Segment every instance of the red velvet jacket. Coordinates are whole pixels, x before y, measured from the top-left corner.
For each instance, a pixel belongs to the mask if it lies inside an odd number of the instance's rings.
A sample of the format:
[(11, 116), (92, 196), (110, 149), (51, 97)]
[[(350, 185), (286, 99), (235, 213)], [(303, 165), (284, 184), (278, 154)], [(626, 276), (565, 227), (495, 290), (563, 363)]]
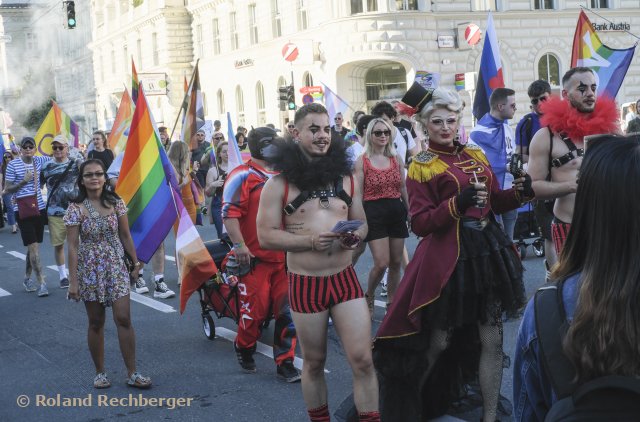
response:
[[(479, 219), (486, 217), (491, 213), (499, 214), (521, 207), (522, 198), (515, 189), (501, 190), (487, 159), (479, 147), (470, 145), (462, 148), (433, 145), (427, 151), (419, 153), (414, 159), (409, 169), (407, 182), (412, 230), (417, 235), (423, 238), (420, 242), (396, 292), (394, 300), (377, 333), (377, 338), (391, 338), (409, 335), (420, 331), (420, 310), (438, 298), (454, 269), (460, 252), (459, 235), (461, 216)], [(456, 196), (473, 182), (475, 170), (478, 179), (485, 182), (490, 191), (486, 208), (470, 207), (462, 216), (456, 206)]]

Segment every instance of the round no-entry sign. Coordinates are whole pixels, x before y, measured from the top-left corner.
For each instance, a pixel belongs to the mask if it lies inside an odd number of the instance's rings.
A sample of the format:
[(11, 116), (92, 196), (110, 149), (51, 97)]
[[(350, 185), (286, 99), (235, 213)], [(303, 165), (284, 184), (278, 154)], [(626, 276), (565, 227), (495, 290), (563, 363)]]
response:
[(469, 45), (474, 45), (478, 44), (481, 38), (481, 30), (476, 24), (470, 23), (465, 30), (465, 39)]
[(312, 95), (310, 94), (305, 94), (304, 96), (303, 94), (302, 100), (303, 104), (307, 104), (315, 102), (314, 101), (314, 99)]
[(295, 61), (297, 59), (299, 52), (298, 48), (295, 44), (291, 43), (286, 43), (288, 44), (285, 44), (282, 50), (282, 55), (285, 60), (291, 62)]

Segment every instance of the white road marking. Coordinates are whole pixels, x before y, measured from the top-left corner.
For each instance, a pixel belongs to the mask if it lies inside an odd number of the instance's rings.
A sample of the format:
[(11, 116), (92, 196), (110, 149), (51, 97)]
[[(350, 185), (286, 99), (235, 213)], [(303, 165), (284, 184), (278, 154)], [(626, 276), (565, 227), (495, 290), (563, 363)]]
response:
[(130, 299), (141, 304), (152, 308), (164, 313), (171, 313), (176, 312), (176, 309), (171, 306), (148, 297), (131, 291), (130, 294)]
[[(229, 341), (234, 342), (237, 333), (224, 327), (216, 326), (215, 331), (217, 336), (221, 337)], [(261, 354), (269, 358), (273, 359), (273, 348), (261, 342), (257, 342), (257, 346), (256, 351)], [(294, 366), (299, 369), (302, 370), (303, 361), (300, 357), (294, 357)], [(330, 371), (326, 369), (323, 371), (326, 373), (330, 373)]]
[(165, 255), (165, 259), (169, 261), (175, 262), (176, 260), (173, 256)]
[(3, 248), (5, 246), (1, 245), (0, 244), (0, 248)]
[(7, 296), (8, 296), (12, 294), (7, 291), (1, 288), (0, 289), (0, 297)]
[[(130, 299), (141, 304), (157, 310), (164, 313), (171, 313), (176, 312), (176, 309), (166, 304), (142, 295), (136, 293), (132, 291), (130, 294)], [(6, 253), (22, 260), (26, 260), (26, 255), (16, 251), (9, 251)], [(58, 270), (56, 266), (50, 264), (47, 268), (57, 272)]]
[(375, 300), (374, 302), (375, 306), (381, 307), (382, 308), (386, 308), (386, 302), (378, 300)]

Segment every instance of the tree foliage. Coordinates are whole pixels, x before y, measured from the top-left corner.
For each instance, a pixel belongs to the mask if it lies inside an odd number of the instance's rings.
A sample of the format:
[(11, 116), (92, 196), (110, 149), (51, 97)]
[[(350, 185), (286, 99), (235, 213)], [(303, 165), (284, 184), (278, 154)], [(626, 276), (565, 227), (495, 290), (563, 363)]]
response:
[(52, 106), (52, 102), (56, 99), (48, 99), (35, 108), (28, 111), (25, 116), (23, 121), (21, 122), (24, 127), (29, 130), (35, 132), (39, 128), (47, 114)]

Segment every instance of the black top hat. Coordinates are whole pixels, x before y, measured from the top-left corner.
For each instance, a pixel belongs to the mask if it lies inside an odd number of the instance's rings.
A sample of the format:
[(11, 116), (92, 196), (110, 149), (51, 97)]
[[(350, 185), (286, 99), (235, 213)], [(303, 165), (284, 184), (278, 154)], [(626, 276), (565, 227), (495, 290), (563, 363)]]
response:
[(429, 101), (431, 100), (434, 89), (427, 89), (417, 82), (414, 82), (407, 92), (405, 94), (401, 100), (404, 103), (415, 108), (418, 112)]

